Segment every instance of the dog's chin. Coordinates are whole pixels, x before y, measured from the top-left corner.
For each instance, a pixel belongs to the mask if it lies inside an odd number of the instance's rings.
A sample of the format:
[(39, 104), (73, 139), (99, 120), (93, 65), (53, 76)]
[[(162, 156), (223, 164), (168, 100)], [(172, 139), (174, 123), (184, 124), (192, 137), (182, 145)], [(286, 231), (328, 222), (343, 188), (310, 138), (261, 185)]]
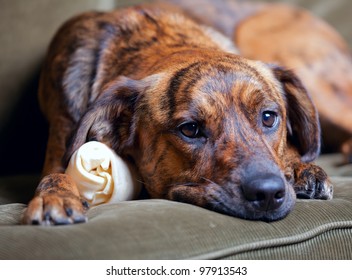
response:
[(292, 210), (295, 204), (296, 199), (293, 191), (288, 191), (281, 206), (275, 209), (265, 211), (259, 210), (250, 202), (236, 196), (235, 198), (222, 191), (212, 192), (203, 191), (205, 189), (200, 187), (178, 186), (169, 193), (168, 198), (175, 201), (183, 202), (195, 205), (220, 213), (239, 218), (249, 220), (255, 220), (269, 222), (280, 220), (286, 217)]
[(240, 202), (236, 201), (232, 201), (228, 198), (221, 201), (210, 201), (206, 207), (217, 212), (236, 217), (248, 220), (256, 220), (268, 222), (271, 222), (283, 219), (292, 211), (296, 201), (295, 196), (288, 192), (285, 197), (284, 201), (279, 208), (263, 211), (264, 210), (259, 210), (250, 202), (241, 199)]
[(220, 213), (235, 217), (248, 220), (254, 220), (267, 222), (271, 222), (280, 220), (284, 218), (291, 212), (293, 208), (295, 203), (295, 199), (293, 199), (283, 204), (280, 208), (274, 210), (262, 211), (257, 210), (250, 207), (246, 207), (246, 205), (242, 205), (233, 207), (228, 207), (225, 205), (210, 202), (207, 208)]

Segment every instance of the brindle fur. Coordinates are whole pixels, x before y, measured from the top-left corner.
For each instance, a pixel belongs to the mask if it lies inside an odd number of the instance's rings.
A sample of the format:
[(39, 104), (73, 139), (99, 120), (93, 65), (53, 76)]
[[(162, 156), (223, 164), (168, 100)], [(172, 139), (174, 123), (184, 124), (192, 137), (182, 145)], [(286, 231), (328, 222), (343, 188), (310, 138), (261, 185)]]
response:
[(310, 93), (319, 113), (322, 129), (324, 151), (331, 152), (343, 151), (347, 162), (352, 162), (352, 65), (351, 52), (347, 44), (339, 34), (325, 22), (303, 9), (283, 4), (263, 3), (257, 3), (249, 1), (223, 0), (214, 1), (210, 0), (167, 0), (179, 6), (198, 22), (212, 26), (233, 40), (241, 55), (245, 57), (270, 63), (277, 63), (289, 69), (294, 69), (295, 73), (301, 80)]
[[(76, 185), (69, 176), (63, 174), (70, 156), (84, 143), (91, 140), (101, 141), (111, 147), (122, 157), (136, 165), (149, 194), (152, 198), (163, 198), (190, 203), (242, 218), (272, 221), (285, 217), (293, 208), (295, 201), (295, 189), (301, 197), (328, 199), (332, 198), (332, 187), (324, 171), (310, 162), (318, 156), (320, 145), (320, 131), (317, 112), (309, 96), (300, 81), (292, 72), (276, 66), (250, 60), (236, 54), (236, 49), (228, 39), (210, 28), (202, 26), (185, 16), (175, 8), (171, 10), (152, 6), (132, 7), (107, 13), (86, 13), (70, 20), (59, 30), (50, 47), (42, 73), (39, 94), (40, 104), (50, 124), (50, 134), (42, 180), (24, 216), (24, 224), (67, 224), (85, 221), (86, 204), (81, 200)], [(282, 204), (279, 208), (258, 211), (255, 206), (244, 198), (244, 186), (250, 179), (267, 175), (275, 175), (284, 185)], [(203, 136), (196, 138), (187, 138), (179, 132), (179, 125), (188, 121), (198, 121)], [(278, 124), (273, 130), (263, 126), (261, 120), (262, 110), (274, 110), (278, 115)]]

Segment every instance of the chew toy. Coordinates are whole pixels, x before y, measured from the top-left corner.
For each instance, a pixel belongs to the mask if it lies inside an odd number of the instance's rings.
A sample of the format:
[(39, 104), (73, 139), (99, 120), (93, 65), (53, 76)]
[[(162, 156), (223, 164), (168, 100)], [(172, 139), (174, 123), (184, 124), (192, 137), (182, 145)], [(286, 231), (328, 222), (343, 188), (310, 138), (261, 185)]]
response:
[(78, 186), (81, 196), (89, 202), (91, 206), (106, 203), (114, 203), (137, 198), (141, 188), (141, 184), (137, 181), (135, 173), (129, 165), (125, 162), (111, 149), (104, 144), (96, 141), (92, 141), (84, 144), (73, 154), (66, 170), (66, 174), (70, 175)]

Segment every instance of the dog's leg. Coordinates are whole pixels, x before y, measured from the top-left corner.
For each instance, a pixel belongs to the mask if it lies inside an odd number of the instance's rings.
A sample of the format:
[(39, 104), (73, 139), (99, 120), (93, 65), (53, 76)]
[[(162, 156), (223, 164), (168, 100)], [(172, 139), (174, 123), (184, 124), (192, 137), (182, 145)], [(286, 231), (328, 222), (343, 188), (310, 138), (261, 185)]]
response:
[(289, 155), (287, 162), (289, 163), (289, 171), (287, 172), (288, 176), (287, 176), (291, 182), (295, 191), (297, 198), (312, 199), (320, 199), (327, 200), (333, 198), (333, 186), (329, 179), (327, 174), (322, 168), (318, 166), (313, 163), (308, 163), (302, 162), (299, 156), (295, 150), (290, 150)]
[(331, 199), (333, 195), (333, 189), (332, 184), (324, 170), (320, 167), (314, 164), (310, 163), (301, 163), (295, 165), (294, 172), (295, 181), (294, 184), (294, 189), (298, 198), (319, 199)]
[(43, 177), (37, 188), (35, 196), (29, 204), (22, 221), (27, 224), (69, 224), (82, 222), (86, 221), (85, 212), (88, 206), (87, 203), (81, 200), (77, 187), (69, 175), (64, 174), (65, 168), (62, 163), (62, 159), (64, 155), (67, 137), (70, 135), (73, 124), (70, 120), (61, 116), (56, 118), (50, 126), (49, 138), (45, 162), (43, 172)]
[[(49, 136), (43, 172), (43, 177), (36, 191), (35, 196), (28, 206), (23, 218), (23, 223), (30, 224), (71, 224), (85, 221), (86, 203), (82, 202), (76, 185), (70, 177), (64, 174), (67, 162), (63, 162), (68, 140), (88, 105), (88, 96), (90, 92), (91, 77), (95, 67), (94, 63), (99, 41), (88, 39), (97, 37), (93, 30), (85, 26), (90, 18), (96, 15), (89, 13), (68, 21), (59, 31), (52, 42), (42, 70), (39, 91), (40, 106), (49, 123)], [(84, 29), (86, 33), (75, 32), (74, 26)], [(72, 48), (72, 46), (81, 46), (81, 48)]]

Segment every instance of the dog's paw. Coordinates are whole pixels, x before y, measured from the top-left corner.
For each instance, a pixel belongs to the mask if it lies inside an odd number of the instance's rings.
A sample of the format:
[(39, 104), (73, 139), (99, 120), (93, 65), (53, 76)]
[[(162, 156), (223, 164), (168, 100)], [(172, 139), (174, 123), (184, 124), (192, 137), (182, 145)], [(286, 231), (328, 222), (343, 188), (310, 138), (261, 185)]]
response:
[(295, 170), (295, 176), (294, 189), (298, 198), (305, 199), (320, 199), (325, 200), (332, 199), (333, 195), (333, 186), (324, 170), (320, 167), (316, 165), (312, 164), (305, 164), (301, 163)]
[(38, 196), (32, 199), (27, 208), (24, 214), (23, 221), (24, 224), (41, 225), (62, 225), (78, 223), (82, 223), (87, 221), (85, 214), (86, 211), (84, 206), (80, 199), (72, 196), (66, 196), (58, 195), (52, 194), (54, 195), (48, 195)]
[(50, 175), (44, 178), (39, 185), (37, 191), (37, 195), (30, 202), (24, 214), (22, 222), (25, 224), (40, 225), (62, 225), (87, 222), (87, 219), (85, 214), (89, 206), (87, 202), (81, 200), (78, 193), (75, 190), (75, 186), (70, 185), (72, 182), (67, 178), (67, 175), (59, 174), (57, 175)]

